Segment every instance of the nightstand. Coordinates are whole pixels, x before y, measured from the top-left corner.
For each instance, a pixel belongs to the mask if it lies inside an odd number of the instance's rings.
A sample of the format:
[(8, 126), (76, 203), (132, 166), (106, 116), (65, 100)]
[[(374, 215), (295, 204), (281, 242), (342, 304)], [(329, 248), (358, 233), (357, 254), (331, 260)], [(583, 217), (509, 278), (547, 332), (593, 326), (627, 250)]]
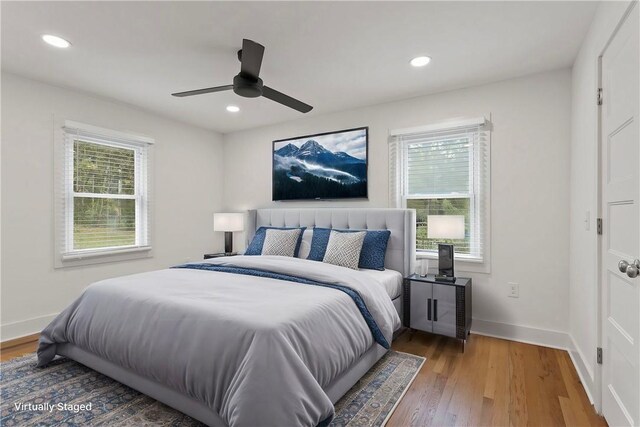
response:
[(229, 256), (233, 256), (237, 255), (237, 252), (226, 253), (222, 252), (223, 253), (216, 253), (204, 254), (204, 258), (205, 260), (208, 259), (222, 257)]
[(472, 301), (472, 279), (458, 277), (455, 282), (436, 282), (434, 274), (423, 277), (414, 274), (404, 279), (404, 291), (403, 324), (411, 329), (457, 338), (463, 341), (463, 347), (470, 332), (472, 317), (471, 305)]

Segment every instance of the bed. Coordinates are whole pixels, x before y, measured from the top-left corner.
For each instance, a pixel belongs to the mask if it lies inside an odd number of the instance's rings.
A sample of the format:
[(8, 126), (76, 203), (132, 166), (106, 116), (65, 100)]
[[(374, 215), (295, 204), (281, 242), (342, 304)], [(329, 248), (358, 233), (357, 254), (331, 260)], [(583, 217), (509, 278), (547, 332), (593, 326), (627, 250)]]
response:
[(333, 405), (388, 351), (394, 332), (400, 327), (402, 287), (397, 285), (398, 278), (412, 272), (415, 246), (415, 211), (400, 209), (261, 209), (250, 212), (248, 229), (253, 231), (262, 226), (386, 230), (391, 232), (385, 258), (385, 272), (358, 271), (297, 258), (258, 256), (220, 258), (201, 263), (111, 279), (93, 284), (43, 331), (38, 352), (39, 364), (43, 367), (56, 355), (68, 357), (144, 393), (209, 425), (327, 425), (333, 417)]

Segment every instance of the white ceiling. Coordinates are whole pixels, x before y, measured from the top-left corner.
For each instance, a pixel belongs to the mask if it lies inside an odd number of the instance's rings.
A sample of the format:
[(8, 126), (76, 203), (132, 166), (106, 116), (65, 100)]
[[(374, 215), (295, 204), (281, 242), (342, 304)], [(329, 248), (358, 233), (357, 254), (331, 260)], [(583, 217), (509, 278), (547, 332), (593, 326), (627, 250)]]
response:
[[(169, 93), (227, 84), (239, 70), (236, 51), (246, 37), (266, 46), (261, 75), (266, 84), (316, 107), (308, 115), (316, 115), (571, 66), (597, 6), (595, 2), (297, 2), (2, 2), (2, 69), (49, 83), (83, 90), (125, 102), (202, 127), (226, 133), (305, 116), (264, 98), (246, 99), (229, 92), (182, 98), (171, 97)], [(47, 46), (39, 37), (45, 33), (58, 34), (74, 44), (65, 51)], [(427, 67), (415, 69), (407, 62), (416, 55), (429, 55), (434, 59)], [(231, 114), (224, 110), (229, 103), (241, 106), (241, 113)]]

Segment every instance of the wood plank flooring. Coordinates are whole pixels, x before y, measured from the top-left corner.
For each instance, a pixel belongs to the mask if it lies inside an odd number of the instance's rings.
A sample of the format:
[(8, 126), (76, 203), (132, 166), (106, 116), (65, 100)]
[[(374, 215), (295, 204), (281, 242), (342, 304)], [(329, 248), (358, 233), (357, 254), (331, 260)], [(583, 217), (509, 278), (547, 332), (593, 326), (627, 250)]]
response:
[(8, 347), (3, 346), (0, 350), (0, 361), (4, 361), (8, 360), (36, 351), (37, 347), (37, 337), (35, 340), (24, 342), (19, 343), (15, 345)]
[[(463, 354), (461, 344), (455, 340), (419, 332), (407, 333), (401, 335), (393, 344), (393, 349), (426, 357), (427, 361), (396, 409), (388, 423), (387, 427), (435, 426), (607, 426), (605, 420), (596, 414), (587, 397), (567, 352), (559, 350), (471, 334)], [(0, 359), (4, 361), (36, 350), (37, 342), (33, 341), (2, 349)]]
[(471, 334), (463, 354), (461, 344), (455, 340), (419, 332), (406, 332), (393, 342), (393, 349), (426, 357), (427, 361), (388, 422), (387, 427), (436, 426), (607, 426), (605, 420), (597, 414), (589, 401), (567, 352), (565, 351)]

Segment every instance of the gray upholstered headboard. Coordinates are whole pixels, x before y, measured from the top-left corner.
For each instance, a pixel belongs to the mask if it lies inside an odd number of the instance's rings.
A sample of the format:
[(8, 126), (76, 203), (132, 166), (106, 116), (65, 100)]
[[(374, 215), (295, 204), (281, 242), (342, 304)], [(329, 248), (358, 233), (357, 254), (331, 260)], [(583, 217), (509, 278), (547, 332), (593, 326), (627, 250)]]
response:
[(249, 217), (247, 227), (247, 237), (249, 242), (252, 238), (256, 229), (261, 226), (292, 227), (305, 226), (309, 228), (316, 227), (346, 229), (387, 229), (391, 231), (384, 267), (401, 272), (405, 276), (414, 272), (416, 233), (415, 223), (416, 219), (415, 209), (356, 208), (300, 208), (298, 209), (260, 209), (249, 211)]

